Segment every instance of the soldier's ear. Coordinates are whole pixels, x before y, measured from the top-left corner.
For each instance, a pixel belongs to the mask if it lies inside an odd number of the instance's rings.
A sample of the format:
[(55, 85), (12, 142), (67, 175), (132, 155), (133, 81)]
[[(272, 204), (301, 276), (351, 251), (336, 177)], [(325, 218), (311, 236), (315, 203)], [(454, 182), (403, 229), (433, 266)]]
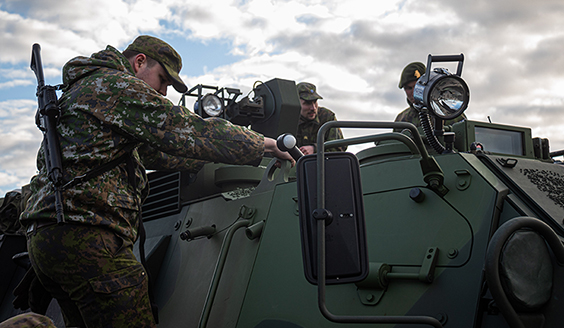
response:
[(136, 73), (140, 70), (143, 65), (146, 65), (146, 62), (147, 58), (145, 54), (141, 53), (139, 53), (134, 57), (132, 67), (133, 65), (134, 73)]

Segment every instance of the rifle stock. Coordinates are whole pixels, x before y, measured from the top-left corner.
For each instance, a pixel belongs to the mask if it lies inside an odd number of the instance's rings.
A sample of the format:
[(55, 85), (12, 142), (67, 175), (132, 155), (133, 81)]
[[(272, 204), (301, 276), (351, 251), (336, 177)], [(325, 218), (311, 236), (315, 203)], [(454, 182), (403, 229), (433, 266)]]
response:
[(56, 93), (56, 87), (45, 85), (41, 55), (41, 49), (39, 44), (34, 44), (32, 48), (32, 57), (30, 67), (35, 73), (38, 85), (37, 90), (38, 103), (37, 122), (39, 129), (44, 133), (43, 146), (48, 177), (53, 184), (55, 195), (55, 207), (57, 220), (58, 224), (64, 222), (62, 195), (63, 176), (62, 161), (56, 126), (57, 121), (60, 115), (60, 110)]

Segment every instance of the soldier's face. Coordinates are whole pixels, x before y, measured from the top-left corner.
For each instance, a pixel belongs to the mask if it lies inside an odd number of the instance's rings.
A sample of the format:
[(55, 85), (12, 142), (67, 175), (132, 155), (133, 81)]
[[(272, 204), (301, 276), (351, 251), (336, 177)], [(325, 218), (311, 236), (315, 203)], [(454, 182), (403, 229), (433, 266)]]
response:
[(173, 84), (164, 68), (158, 63), (151, 66), (147, 64), (147, 60), (143, 61), (135, 61), (136, 68), (136, 72), (135, 76), (140, 79), (144, 81), (151, 86), (151, 87), (164, 96), (166, 96), (167, 92), (167, 87)]
[(408, 100), (413, 104), (414, 102), (413, 92), (415, 84), (418, 82), (416, 81), (412, 81), (404, 85), (404, 90), (406, 94)]
[(318, 105), (317, 100), (308, 101), (300, 98), (301, 108), (301, 116), (308, 120), (314, 120), (317, 115), (318, 109)]

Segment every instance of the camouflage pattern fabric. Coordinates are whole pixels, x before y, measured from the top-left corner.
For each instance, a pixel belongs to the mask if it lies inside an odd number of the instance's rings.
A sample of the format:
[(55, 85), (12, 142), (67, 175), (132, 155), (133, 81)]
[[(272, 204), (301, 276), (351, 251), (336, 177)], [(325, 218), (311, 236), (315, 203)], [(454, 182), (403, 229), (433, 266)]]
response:
[[(410, 105), (409, 107), (397, 115), (394, 122), (408, 122), (413, 124), (417, 127), (421, 127), (421, 124), (418, 111)], [(444, 125), (451, 125), (457, 122), (464, 121), (466, 117), (464, 114), (452, 120), (445, 121)], [(401, 132), (401, 130), (394, 129), (394, 132)], [(431, 119), (431, 126), (433, 123)]]
[(316, 88), (314, 84), (307, 82), (301, 82), (296, 85), (299, 97), (299, 98), (308, 101), (312, 101), (320, 99), (324, 99), (317, 93)]
[[(203, 119), (183, 107), (175, 106), (146, 83), (133, 75), (133, 69), (125, 57), (110, 45), (106, 49), (89, 57), (78, 57), (68, 62), (63, 69), (64, 92), (60, 100), (62, 116), (57, 125), (60, 140), (65, 182), (122, 155), (125, 148), (132, 144), (141, 145), (133, 151), (137, 181), (136, 192), (128, 183), (126, 165), (122, 164), (88, 181), (63, 191), (65, 221), (84, 224), (104, 226), (134, 241), (137, 235), (139, 205), (146, 194), (147, 179), (145, 169), (198, 171), (206, 161), (234, 164), (258, 165), (264, 153), (264, 137), (244, 127), (234, 125), (224, 120), (216, 118)], [(46, 175), (43, 146), (38, 152), (37, 163), (39, 173), (31, 182), (32, 195), (28, 206), (19, 219), (25, 224), (31, 220), (55, 220), (53, 188)]]
[(150, 305), (147, 286), (148, 280), (144, 268), (136, 259), (130, 242), (110, 230), (100, 227), (92, 227), (76, 224), (64, 224), (44, 227), (28, 234), (28, 248), (32, 265), (44, 287), (56, 298), (61, 308), (66, 327), (155, 327)]
[(21, 190), (14, 190), (7, 193), (3, 199), (0, 199), (0, 234), (11, 235), (25, 235), (25, 230), (19, 222), (19, 216), (23, 211), (31, 194), (29, 185), (25, 185)]
[(14, 190), (13, 191), (7, 192), (0, 207), (0, 233), (8, 235), (23, 235), (23, 230), (21, 225), (18, 219), (21, 212), (21, 192)]
[(8, 319), (0, 323), (0, 328), (38, 328), (42, 327), (47, 328), (56, 328), (56, 327), (52, 320), (45, 316), (31, 312), (27, 313), (23, 313)]
[[(318, 107), (318, 113), (315, 119), (311, 120), (307, 120), (300, 116), (300, 120), (298, 126), (297, 137), (297, 148), (307, 145), (313, 145), (316, 152), (317, 150), (317, 134), (321, 126), (327, 122), (332, 121), (336, 121), (336, 115), (330, 110), (324, 107)], [(340, 128), (331, 128), (326, 134), (325, 141), (343, 139), (343, 135)], [(326, 151), (346, 151), (347, 146), (342, 147), (326, 149)]]

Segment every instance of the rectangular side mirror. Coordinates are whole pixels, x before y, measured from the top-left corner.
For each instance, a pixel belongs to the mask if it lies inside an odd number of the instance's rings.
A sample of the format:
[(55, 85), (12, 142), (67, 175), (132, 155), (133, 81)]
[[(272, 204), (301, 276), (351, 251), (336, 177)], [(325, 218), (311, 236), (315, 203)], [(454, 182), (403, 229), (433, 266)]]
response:
[[(359, 163), (357, 158), (353, 154), (344, 152), (325, 153), (325, 207), (332, 215), (332, 219), (326, 219), (325, 239), (326, 243), (326, 283), (331, 284), (356, 282), (364, 280), (368, 273), (368, 262), (365, 229), (365, 222)], [(301, 157), (297, 164), (297, 175), (299, 214), (303, 256), (306, 279), (313, 284), (317, 284), (318, 274), (317, 220), (313, 216), (313, 211), (317, 210), (317, 154)]]

